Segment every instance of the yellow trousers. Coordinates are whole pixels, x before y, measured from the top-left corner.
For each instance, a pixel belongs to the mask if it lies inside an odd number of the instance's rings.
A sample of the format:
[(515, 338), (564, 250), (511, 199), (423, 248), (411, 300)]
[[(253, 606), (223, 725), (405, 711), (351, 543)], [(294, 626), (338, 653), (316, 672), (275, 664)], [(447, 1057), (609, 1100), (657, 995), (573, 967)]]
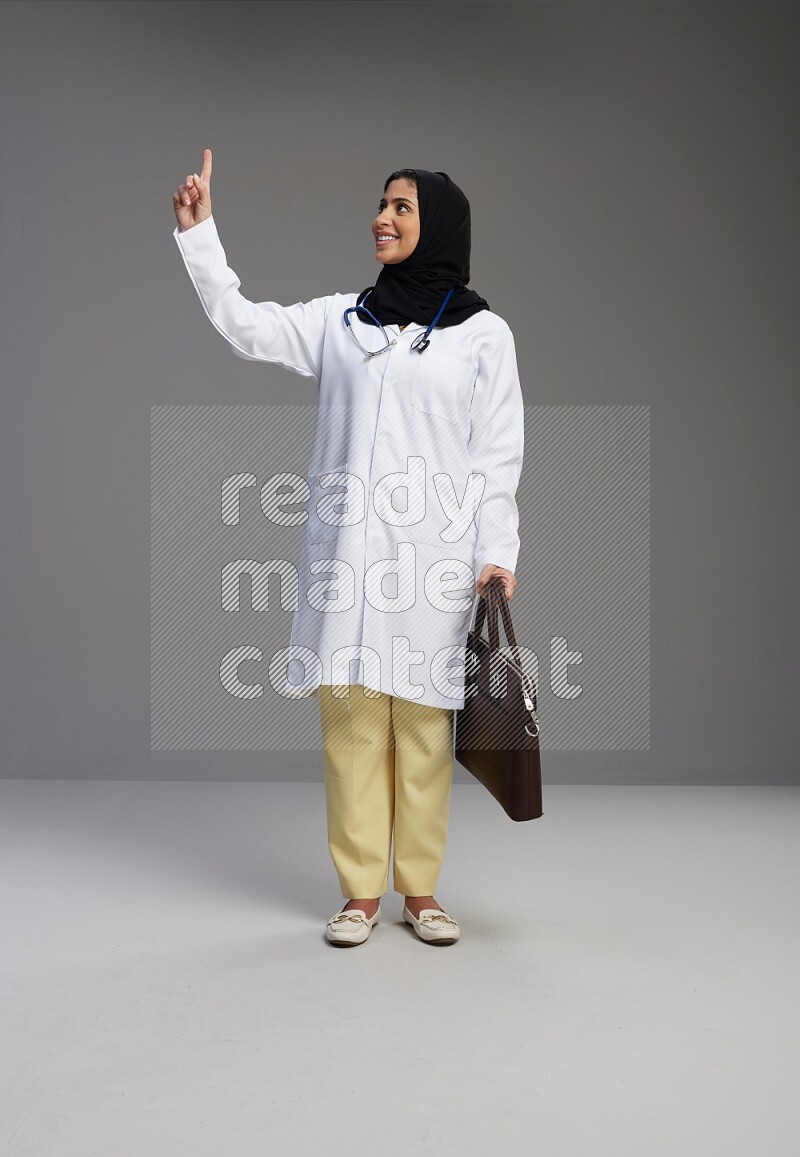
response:
[(316, 693), (320, 707), (329, 848), (342, 894), (346, 898), (378, 898), (387, 892), (393, 827), (394, 831), (393, 884), (395, 891), (408, 896), (434, 895), (446, 846), (453, 767), (453, 709), (429, 706), (355, 685), (321, 685)]

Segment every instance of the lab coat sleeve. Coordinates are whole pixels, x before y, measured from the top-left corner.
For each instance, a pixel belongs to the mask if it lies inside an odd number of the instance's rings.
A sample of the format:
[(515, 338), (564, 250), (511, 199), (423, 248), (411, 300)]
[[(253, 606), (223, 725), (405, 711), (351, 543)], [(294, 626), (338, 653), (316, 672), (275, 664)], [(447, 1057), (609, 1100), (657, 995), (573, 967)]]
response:
[(477, 516), (478, 533), (475, 550), (475, 572), (477, 578), (487, 563), (515, 571), (520, 547), (518, 532), (519, 514), (515, 496), (522, 468), (524, 441), (524, 404), (519, 378), (513, 335), (508, 327), (492, 345), (484, 346), (479, 354), (479, 365), (470, 412), (470, 437), (468, 447), (471, 471), (484, 475), (486, 481)]
[(176, 226), (173, 234), (193, 284), (208, 317), (236, 355), (244, 359), (277, 363), (301, 375), (320, 379), (323, 343), (327, 312), (333, 299), (333, 295), (285, 306), (272, 301), (253, 303), (239, 292), (240, 280), (228, 264), (213, 216), (183, 232)]

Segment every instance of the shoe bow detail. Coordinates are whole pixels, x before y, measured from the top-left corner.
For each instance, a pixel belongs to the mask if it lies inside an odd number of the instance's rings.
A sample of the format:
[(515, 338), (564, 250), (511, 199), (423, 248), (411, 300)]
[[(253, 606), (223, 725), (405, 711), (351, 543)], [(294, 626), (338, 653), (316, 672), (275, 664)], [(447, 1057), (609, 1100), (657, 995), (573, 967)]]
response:
[(436, 921), (440, 921), (454, 925), (458, 924), (454, 919), (444, 912), (437, 912), (427, 913), (420, 916), (420, 923), (432, 923)]
[(330, 924), (334, 924), (343, 923), (349, 920), (359, 923), (367, 923), (366, 918), (364, 914), (359, 911), (348, 910), (338, 914), (329, 921)]

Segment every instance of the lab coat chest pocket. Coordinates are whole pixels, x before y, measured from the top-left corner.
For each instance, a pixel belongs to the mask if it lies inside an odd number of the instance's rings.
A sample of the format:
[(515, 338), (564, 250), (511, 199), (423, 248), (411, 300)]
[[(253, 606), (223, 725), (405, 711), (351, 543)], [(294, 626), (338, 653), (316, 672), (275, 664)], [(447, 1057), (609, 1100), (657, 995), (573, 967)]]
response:
[(455, 353), (450, 349), (442, 349), (434, 335), (430, 345), (421, 355), (414, 351), (410, 398), (411, 406), (419, 412), (453, 424), (462, 423), (469, 408), (472, 389), (477, 373), (477, 367), (465, 356)]
[(347, 504), (346, 499), (347, 494), (346, 463), (309, 474), (308, 484), (310, 492), (306, 536), (308, 542), (315, 543), (336, 538), (343, 523)]

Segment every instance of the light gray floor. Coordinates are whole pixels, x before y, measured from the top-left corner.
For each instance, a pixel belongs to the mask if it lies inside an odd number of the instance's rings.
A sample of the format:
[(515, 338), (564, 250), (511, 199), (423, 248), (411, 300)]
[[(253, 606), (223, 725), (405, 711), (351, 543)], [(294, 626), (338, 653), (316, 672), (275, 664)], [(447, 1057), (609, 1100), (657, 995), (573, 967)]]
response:
[(436, 897), (461, 923), (462, 940), (451, 948), (425, 946), (401, 920), (401, 897), (390, 891), (383, 901), (383, 919), (364, 946), (338, 950), (324, 941), (324, 922), (343, 903), (328, 857), (322, 784), (0, 781), (2, 882), (2, 1049), (0, 1053), (0, 1154), (4, 1157), (162, 1157), (375, 1152), (389, 1155), (540, 1154), (544, 1157), (796, 1155), (800, 1151), (799, 858), (800, 788), (545, 786), (545, 815), (527, 824), (513, 824), (479, 784), (454, 784), (447, 855)]

